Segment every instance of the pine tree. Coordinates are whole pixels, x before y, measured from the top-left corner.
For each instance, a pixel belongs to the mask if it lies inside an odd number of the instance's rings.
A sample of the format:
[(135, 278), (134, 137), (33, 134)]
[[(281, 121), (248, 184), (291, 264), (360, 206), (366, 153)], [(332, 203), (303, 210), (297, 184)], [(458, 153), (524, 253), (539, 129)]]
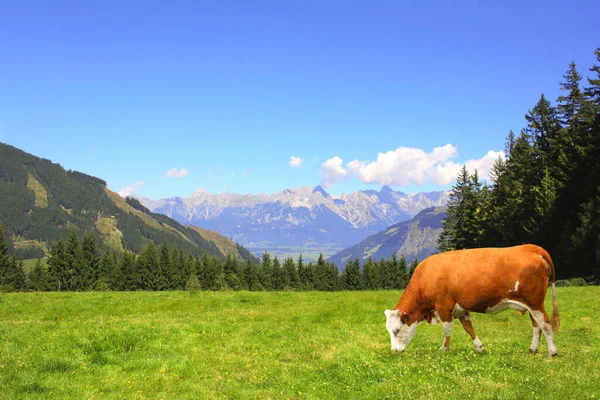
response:
[[(550, 141), (556, 136), (558, 128), (558, 122), (555, 109), (551, 105), (549, 101), (545, 97), (543, 93), (540, 99), (533, 109), (529, 111), (525, 116), (527, 123), (525, 130), (531, 139), (531, 144), (541, 151), (539, 156), (543, 157), (550, 154)], [(545, 165), (548, 160), (542, 159), (540, 164)]]
[(283, 267), (283, 290), (300, 290), (300, 281), (298, 271), (292, 257), (288, 257), (285, 261)]
[(29, 275), (29, 288), (34, 291), (44, 291), (48, 290), (48, 277), (47, 273), (46, 268), (43, 267), (41, 257), (36, 262), (35, 266), (31, 271)]
[(275, 256), (272, 263), (273, 290), (280, 291), (284, 289), (284, 275), (282, 267), (280, 262), (277, 256)]
[(249, 257), (245, 262), (244, 269), (244, 276), (245, 280), (244, 285), (244, 289), (252, 291), (258, 291), (262, 290), (262, 286), (260, 284), (258, 274), (258, 269), (256, 265), (252, 261)]
[(514, 130), (510, 130), (507, 136), (505, 143), (505, 147), (504, 151), (506, 158), (510, 157), (510, 155), (514, 146), (516, 139), (516, 137), (513, 131)]
[(172, 263), (171, 256), (171, 252), (167, 242), (164, 242), (160, 248), (160, 253), (155, 285), (156, 290), (160, 291), (169, 290), (169, 284), (170, 278), (168, 275), (169, 271), (172, 269), (171, 264)]
[(317, 261), (316, 265), (314, 265), (313, 282), (313, 286), (315, 290), (322, 291), (326, 291), (329, 289), (328, 274), (328, 267), (325, 261), (324, 257), (321, 252)]
[(341, 285), (340, 280), (340, 274), (337, 266), (330, 262), (326, 262), (326, 280), (327, 284), (324, 290), (331, 291), (339, 290)]
[(345, 286), (346, 290), (352, 290), (350, 291), (359, 290), (362, 288), (362, 280), (360, 270), (360, 262), (357, 258), (347, 262), (344, 270), (344, 274)]
[(224, 266), (224, 282), (227, 288), (234, 290), (240, 290), (241, 286), (241, 282), (238, 276), (237, 271), (237, 259), (232, 254), (228, 254)]
[(82, 251), (76, 230), (73, 227), (70, 231), (69, 238), (66, 245), (67, 249), (67, 268), (69, 272), (68, 290), (80, 291), (88, 289), (87, 284), (89, 284), (89, 271), (84, 261)]
[(100, 259), (98, 271), (98, 277), (94, 286), (94, 290), (104, 291), (117, 289), (118, 281), (118, 275), (120, 270), (118, 256), (115, 250), (108, 248), (102, 255)]
[(305, 275), (301, 276), (303, 290), (308, 291), (316, 290), (315, 289), (315, 267), (312, 261), (309, 261), (309, 263), (305, 265), (304, 270), (304, 274)]
[(373, 262), (372, 258), (370, 256), (363, 266), (362, 275), (362, 285), (365, 289), (370, 290), (375, 290), (381, 288), (381, 278), (379, 269), (377, 263)]
[(299, 277), (298, 288), (300, 290), (308, 290), (306, 285), (309, 280), (308, 272), (306, 267), (304, 263), (302, 255), (299, 255), (297, 265), (298, 279)]
[(198, 291), (202, 289), (199, 281), (197, 276), (195, 272), (192, 272), (188, 279), (187, 280), (185, 286), (185, 291)]
[(136, 266), (136, 255), (129, 251), (125, 251), (122, 257), (121, 269), (122, 283), (120, 286), (120, 290), (133, 291), (141, 289), (141, 281), (138, 270)]
[(188, 280), (193, 272), (197, 277), (195, 265), (195, 259), (192, 254), (188, 254), (181, 269), (180, 275), (180, 280), (179, 287), (183, 290)]
[(596, 281), (600, 278), (600, 157), (597, 156), (600, 152), (600, 47), (595, 52), (598, 63), (590, 68), (591, 76), (587, 78), (588, 86), (585, 90), (585, 99), (582, 112), (582, 130), (588, 133), (589, 141), (584, 152), (585, 159), (579, 161), (580, 167), (572, 179), (578, 183), (577, 191), (581, 196), (581, 204), (578, 210), (575, 225), (575, 231), (572, 237), (572, 251), (565, 256), (564, 263), (571, 261), (571, 267), (568, 272), (570, 276), (587, 276)]
[(48, 286), (50, 291), (64, 291), (68, 289), (68, 277), (67, 252), (64, 240), (60, 239), (51, 248), (47, 262), (48, 266)]
[(464, 164), (450, 193), (445, 219), (441, 222), (443, 230), (438, 239), (438, 247), (440, 251), (445, 251), (477, 247), (481, 247), (479, 240), (482, 233), (482, 229), (477, 218), (479, 203), (479, 198), (481, 187), (476, 171), (470, 176)]
[(189, 271), (189, 267), (187, 267), (188, 261), (185, 256), (183, 250), (176, 251), (174, 248), (172, 255), (171, 260), (167, 274), (169, 289), (172, 290), (183, 290), (185, 284), (182, 282), (185, 282), (187, 275), (186, 271)]
[(399, 264), (399, 268), (402, 272), (402, 280), (398, 283), (400, 284), (399, 288), (406, 288), (406, 287), (412, 276), (409, 268), (410, 268), (407, 264), (404, 254), (402, 254), (398, 263)]
[(136, 261), (137, 274), (139, 277), (139, 281), (138, 290), (156, 290), (156, 279), (159, 261), (156, 248), (153, 242), (150, 242), (143, 247), (141, 252)]
[(84, 290), (89, 289), (97, 279), (99, 264), (99, 260), (100, 258), (96, 244), (96, 237), (95, 233), (92, 229), (84, 236), (82, 246), (82, 255), (84, 266), (82, 273), (81, 280), (83, 284)]
[(19, 260), (13, 259), (12, 263), (14, 267), (14, 273), (10, 283), (14, 289), (14, 290), (18, 291), (22, 291), (26, 289), (27, 277), (24, 271), (23, 260)]
[(208, 253), (204, 253), (202, 260), (202, 265), (203, 267), (201, 273), (197, 274), (199, 279), (202, 287), (207, 290), (221, 290), (223, 283), (223, 266), (219, 259), (209, 255)]
[(587, 78), (589, 86), (585, 90), (585, 96), (588, 102), (589, 102), (594, 106), (594, 110), (597, 117), (600, 109), (600, 47), (595, 50), (594, 54), (595, 54), (597, 62), (598, 63), (590, 68), (590, 72), (595, 73), (595, 76), (591, 76)]
[(557, 109), (561, 124), (573, 134), (577, 131), (579, 123), (580, 123), (579, 118), (582, 106), (583, 98), (583, 94), (579, 86), (582, 77), (576, 69), (575, 63), (571, 61), (568, 71), (563, 77), (566, 80), (560, 84), (560, 89), (568, 94), (557, 97)]
[(395, 251), (389, 261), (385, 261), (386, 265), (386, 274), (387, 274), (385, 278), (384, 287), (388, 289), (400, 289), (406, 286), (404, 282), (406, 278), (406, 265), (405, 260), (403, 267), (397, 257)]
[(265, 251), (262, 256), (260, 265), (259, 266), (259, 281), (264, 290), (272, 290), (273, 286), (272, 279), (273, 279), (272, 272), (272, 262), (269, 253)]

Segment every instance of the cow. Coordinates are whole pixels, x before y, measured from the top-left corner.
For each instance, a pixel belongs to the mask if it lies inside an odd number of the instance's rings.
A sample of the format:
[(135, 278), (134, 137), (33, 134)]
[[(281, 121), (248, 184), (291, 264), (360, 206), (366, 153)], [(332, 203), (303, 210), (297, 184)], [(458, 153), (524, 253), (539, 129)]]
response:
[[(395, 352), (403, 352), (414, 336), (418, 324), (424, 321), (435, 324), (441, 321), (445, 337), (441, 350), (448, 351), (450, 344), (450, 336), (452, 329), (452, 319), (457, 318), (470, 336), (477, 352), (483, 352), (483, 344), (475, 333), (470, 317), (470, 312), (494, 314), (511, 308), (522, 313), (528, 312), (533, 326), (533, 337), (530, 349), (531, 354), (537, 354), (541, 331), (547, 340), (549, 355), (554, 356), (558, 353), (554, 338), (554, 332), (558, 333), (560, 320), (556, 295), (554, 265), (548, 252), (539, 246), (528, 244), (506, 248), (482, 248), (450, 251), (430, 256), (418, 265), (406, 289), (393, 310), (385, 310), (386, 324), (391, 340), (391, 349)], [(553, 313), (550, 319), (544, 308), (545, 297), (550, 281), (552, 285)]]

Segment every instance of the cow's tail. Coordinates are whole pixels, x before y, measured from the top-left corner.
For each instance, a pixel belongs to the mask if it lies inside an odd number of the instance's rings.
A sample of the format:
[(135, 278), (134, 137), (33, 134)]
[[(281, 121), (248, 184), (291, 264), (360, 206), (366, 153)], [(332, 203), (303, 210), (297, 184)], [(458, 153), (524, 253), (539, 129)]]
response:
[(557, 333), (559, 332), (560, 324), (560, 317), (556, 293), (555, 278), (555, 270), (554, 265), (550, 256), (547, 251), (543, 251), (542, 256), (548, 267), (548, 276), (551, 282), (552, 290), (553, 310), (551, 318), (551, 324), (554, 332)]

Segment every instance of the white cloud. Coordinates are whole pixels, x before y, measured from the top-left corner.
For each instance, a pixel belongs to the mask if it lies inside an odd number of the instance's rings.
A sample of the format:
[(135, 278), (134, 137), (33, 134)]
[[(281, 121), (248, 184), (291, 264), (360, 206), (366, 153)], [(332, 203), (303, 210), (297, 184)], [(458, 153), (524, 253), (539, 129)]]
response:
[(330, 187), (342, 180), (349, 179), (348, 170), (344, 169), (342, 165), (344, 160), (336, 156), (321, 164), (322, 168), (320, 172), (321, 178), (321, 185), (325, 187)]
[(303, 158), (294, 156), (291, 156), (289, 162), (289, 166), (296, 168), (300, 167), (302, 163), (304, 160)]
[(183, 167), (181, 169), (173, 168), (168, 171), (167, 172), (164, 176), (168, 178), (181, 178), (189, 174), (189, 170)]
[(504, 160), (505, 159), (505, 155), (504, 151), (496, 151), (490, 150), (486, 155), (479, 159), (472, 159), (462, 163), (448, 162), (444, 164), (437, 165), (434, 170), (429, 172), (429, 175), (434, 182), (438, 184), (448, 184), (455, 181), (459, 172), (463, 165), (465, 165), (468, 171), (472, 173), (477, 170), (480, 181), (490, 180), (490, 172), (495, 161), (500, 157)]
[(134, 184), (128, 187), (122, 188), (118, 193), (122, 198), (128, 197), (135, 196), (138, 189), (143, 185), (144, 185), (144, 182), (139, 181)]
[(457, 148), (449, 143), (443, 146), (434, 148), (431, 152), (427, 153), (423, 149), (404, 147), (400, 147), (395, 150), (377, 154), (377, 161), (368, 161), (354, 160), (349, 162), (344, 170), (341, 158), (335, 157), (322, 164), (322, 182), (331, 186), (343, 179), (347, 179), (349, 174), (353, 175), (365, 183), (377, 183), (383, 185), (407, 186), (411, 184), (422, 185), (430, 181), (440, 185), (446, 185), (452, 183), (456, 178), (463, 163), (471, 173), (477, 168), (480, 180), (489, 180), (489, 174), (494, 162), (499, 156), (504, 158), (504, 152), (490, 150), (486, 155), (479, 159), (473, 159), (462, 162), (456, 162), (449, 160), (458, 156)]

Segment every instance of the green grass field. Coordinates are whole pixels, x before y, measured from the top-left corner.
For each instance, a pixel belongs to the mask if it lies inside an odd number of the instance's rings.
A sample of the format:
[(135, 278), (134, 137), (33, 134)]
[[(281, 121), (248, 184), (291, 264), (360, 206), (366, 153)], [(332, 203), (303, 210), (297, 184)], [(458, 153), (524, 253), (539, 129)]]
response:
[(179, 292), (93, 293), (28, 293), (0, 294), (0, 398), (131, 399), (280, 398), (424, 398), (583, 399), (600, 397), (600, 287), (560, 288), (558, 292), (562, 329), (557, 338), (559, 357), (548, 358), (544, 338), (537, 356), (528, 355), (532, 332), (529, 318), (509, 311), (493, 316), (474, 314), (471, 319), (486, 349), (484, 354), (476, 354), (469, 337), (456, 320), (450, 352), (439, 352), (443, 337), (441, 325), (422, 324), (409, 348), (401, 355), (391, 354), (383, 310), (394, 306), (400, 294), (392, 291), (320, 293)]

